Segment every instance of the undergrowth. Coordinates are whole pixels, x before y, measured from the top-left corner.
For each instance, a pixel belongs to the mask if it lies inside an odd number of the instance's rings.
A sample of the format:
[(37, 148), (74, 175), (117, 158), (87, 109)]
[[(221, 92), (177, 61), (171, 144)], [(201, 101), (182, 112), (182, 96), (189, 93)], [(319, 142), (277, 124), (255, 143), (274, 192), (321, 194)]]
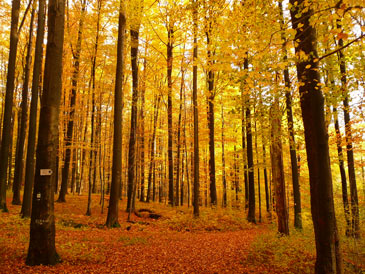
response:
[(205, 231), (235, 231), (249, 228), (250, 226), (246, 220), (244, 212), (236, 210), (232, 210), (226, 209), (227, 210), (215, 209), (202, 209), (199, 218), (194, 218), (191, 213), (184, 211), (180, 210), (176, 212), (176, 214), (162, 221), (159, 225), (164, 226), (170, 230), (175, 231), (186, 231), (190, 232)]

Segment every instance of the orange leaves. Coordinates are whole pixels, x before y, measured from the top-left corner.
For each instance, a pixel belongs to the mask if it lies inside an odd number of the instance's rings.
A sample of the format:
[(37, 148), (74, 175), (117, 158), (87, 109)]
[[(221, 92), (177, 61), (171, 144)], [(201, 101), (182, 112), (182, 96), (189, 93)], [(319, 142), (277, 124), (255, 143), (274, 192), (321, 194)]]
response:
[[(208, 229), (211, 224), (226, 232), (221, 232), (215, 229), (209, 232), (200, 230), (200, 232), (180, 232), (168, 230), (168, 220), (177, 214), (176, 210), (155, 204), (151, 204), (151, 208), (161, 213), (165, 219), (154, 221), (148, 224), (149, 219), (133, 217), (134, 224), (126, 223), (126, 214), (124, 210), (120, 211), (121, 228), (115, 229), (105, 229), (102, 225), (105, 221), (105, 213), (101, 215), (97, 204), (99, 196), (93, 196), (93, 205), (97, 205), (93, 210), (93, 217), (87, 217), (83, 214), (86, 203), (86, 196), (69, 196), (67, 204), (55, 204), (56, 218), (56, 248), (61, 257), (63, 262), (52, 267), (44, 266), (29, 267), (24, 264), (28, 244), (29, 220), (23, 220), (18, 215), (18, 206), (9, 205), (10, 214), (1, 214), (0, 223), (0, 273), (147, 273), (220, 273), (224, 272), (237, 273), (255, 273), (255, 268), (242, 263), (246, 257), (252, 241), (261, 233), (265, 231), (265, 227), (248, 225), (236, 226), (237, 220), (241, 215), (239, 211), (232, 213), (224, 211), (211, 211), (207, 213), (210, 217), (215, 216), (217, 220), (203, 219), (202, 227)], [(185, 211), (183, 219), (192, 219), (190, 211)], [(227, 231), (232, 225), (238, 231)], [(74, 224), (82, 224), (82, 228), (77, 228)], [(243, 217), (241, 223), (247, 223)], [(267, 271), (267, 266), (262, 267)]]

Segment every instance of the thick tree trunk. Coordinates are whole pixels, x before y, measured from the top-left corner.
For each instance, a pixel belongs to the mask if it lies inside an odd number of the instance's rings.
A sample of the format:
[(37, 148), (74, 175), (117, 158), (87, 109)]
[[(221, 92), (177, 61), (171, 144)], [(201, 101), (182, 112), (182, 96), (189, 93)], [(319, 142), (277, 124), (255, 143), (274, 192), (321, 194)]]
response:
[(124, 4), (123, 0), (120, 1), (120, 2), (118, 35), (117, 50), (117, 58), (116, 73), (115, 88), (114, 111), (114, 126), (113, 147), (112, 176), (110, 196), (106, 225), (108, 228), (119, 226), (118, 217), (118, 206), (120, 195), (120, 191), (122, 172), (122, 121), (123, 99), (123, 94), (122, 90), (123, 86), (123, 76), (124, 58), (123, 54), (126, 23)]
[(12, 204), (19, 205), (21, 204), (20, 197), (20, 193), (21, 185), (23, 178), (23, 170), (24, 164), (23, 159), (25, 140), (26, 136), (26, 132), (28, 105), (29, 73), (30, 75), (31, 59), (32, 52), (33, 29), (34, 15), (36, 7), (36, 1), (34, 1), (32, 9), (30, 24), (27, 51), (26, 61), (24, 69), (24, 78), (22, 98), (21, 105), (21, 113), (20, 126), (17, 145), (16, 152), (15, 169), (14, 173), (13, 192), (13, 199)]
[(14, 82), (15, 78), (16, 60), (18, 41), (18, 26), (20, 6), (20, 0), (13, 0), (12, 3), (11, 19), (10, 40), (10, 47), (8, 63), (7, 79), (6, 86), (5, 101), (3, 123), (2, 138), (1, 142), (0, 159), (0, 207), (4, 212), (8, 211), (6, 204), (6, 182), (8, 163), (9, 151), (9, 147), (12, 137), (10, 133), (11, 125), (11, 120), (13, 105)]
[(324, 101), (320, 86), (320, 77), (316, 60), (318, 57), (317, 48), (317, 39), (315, 30), (309, 21), (313, 15), (313, 11), (311, 7), (305, 6), (305, 0), (289, 0), (292, 7), (290, 11), (293, 28), (296, 32), (295, 40), (295, 50), (297, 57), (302, 56), (303, 52), (308, 59), (299, 59), (297, 62), (297, 70), (298, 80), (301, 84), (299, 88), (303, 121), (304, 124), (307, 156), (310, 180), (311, 204), (312, 217), (314, 228), (317, 256), (315, 266), (315, 273), (342, 273), (342, 260), (339, 245), (339, 241), (334, 206), (328, 141), (324, 116)]
[(52, 265), (58, 263), (60, 260), (55, 248), (55, 227), (54, 204), (54, 194), (56, 175), (56, 156), (58, 152), (59, 132), (58, 128), (59, 124), (59, 119), (60, 101), (62, 89), (62, 63), (64, 32), (64, 25), (65, 3), (63, 0), (50, 0), (48, 11), (48, 33), (46, 55), (44, 74), (44, 82), (40, 115), (36, 167), (32, 205), (32, 210), (30, 228), (30, 240), (26, 264), (31, 265)]
[(37, 124), (38, 94), (41, 81), (41, 74), (43, 54), (43, 45), (45, 25), (46, 4), (46, 0), (39, 0), (38, 21), (37, 26), (38, 24), (35, 49), (35, 53), (33, 71), (31, 104), (30, 104), (29, 127), (28, 136), (27, 153), (25, 175), (25, 183), (24, 187), (23, 200), (21, 212), (23, 218), (30, 217), (31, 211), (31, 204), (33, 183), (34, 179), (35, 149), (36, 136)]

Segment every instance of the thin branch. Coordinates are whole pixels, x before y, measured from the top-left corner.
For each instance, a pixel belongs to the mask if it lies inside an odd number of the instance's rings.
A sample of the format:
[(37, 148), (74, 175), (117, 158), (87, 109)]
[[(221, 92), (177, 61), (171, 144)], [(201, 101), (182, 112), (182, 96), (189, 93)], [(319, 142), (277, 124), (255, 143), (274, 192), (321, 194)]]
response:
[(359, 41), (365, 37), (365, 34), (362, 34), (362, 35), (350, 42), (339, 48), (337, 48), (337, 49), (322, 56), (318, 58), (318, 62), (319, 61), (325, 58), (342, 50), (346, 48), (352, 44)]
[(23, 26), (28, 12), (32, 3), (32, 0), (29, 0), (28, 6), (27, 7), (25, 11), (20, 25), (18, 31), (18, 35), (19, 35)]

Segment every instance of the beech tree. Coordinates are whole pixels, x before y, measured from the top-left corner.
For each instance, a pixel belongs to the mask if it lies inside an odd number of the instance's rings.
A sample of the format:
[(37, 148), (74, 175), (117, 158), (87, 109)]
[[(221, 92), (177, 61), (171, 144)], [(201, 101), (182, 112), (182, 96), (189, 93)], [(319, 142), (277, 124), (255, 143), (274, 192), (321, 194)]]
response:
[(124, 72), (123, 74), (124, 58), (123, 54), (126, 23), (126, 18), (125, 14), (124, 1), (120, 0), (119, 15), (118, 31), (117, 54), (117, 58), (115, 88), (114, 111), (114, 125), (113, 148), (112, 176), (108, 214), (106, 224), (107, 228), (119, 226), (118, 217), (118, 206), (120, 194), (122, 171), (122, 122), (123, 95), (122, 93)]
[[(310, 23), (310, 20), (313, 15), (313, 11), (311, 7), (305, 6), (305, 0), (298, 1), (290, 0), (291, 7), (290, 11), (293, 28), (296, 32), (295, 39), (295, 51), (298, 59), (297, 64), (297, 76), (300, 83), (299, 92), (301, 96), (301, 107), (305, 133), (306, 148), (310, 180), (311, 206), (312, 217), (315, 235), (316, 249), (317, 254), (315, 268), (315, 273), (342, 273), (342, 258), (339, 247), (339, 241), (334, 206), (328, 142), (324, 116), (324, 101), (320, 86), (320, 75), (318, 71), (318, 60), (316, 31)], [(301, 55), (304, 53), (306, 58)]]
[(29, 120), (28, 142), (27, 147), (27, 152), (25, 174), (25, 180), (23, 198), (22, 207), (21, 211), (22, 217), (30, 217), (31, 213), (31, 205), (32, 191), (34, 179), (34, 169), (35, 159), (34, 159), (36, 140), (37, 121), (38, 95), (39, 91), (42, 65), (43, 53), (43, 45), (45, 26), (45, 17), (47, 5), (45, 0), (39, 0), (38, 15), (38, 24), (36, 42), (35, 48), (32, 85), (31, 94), (32, 92), (31, 98)]
[(0, 207), (4, 212), (8, 211), (6, 204), (6, 181), (8, 164), (9, 150), (9, 145), (11, 141), (11, 120), (13, 105), (14, 81), (15, 77), (16, 61), (18, 42), (18, 25), (20, 6), (20, 0), (13, 0), (12, 3), (11, 19), (10, 42), (10, 48), (9, 52), (8, 65), (6, 87), (4, 110), (3, 126), (1, 143), (0, 158)]
[(60, 100), (62, 88), (62, 60), (64, 36), (64, 25), (65, 1), (61, 0), (50, 0), (48, 6), (48, 33), (44, 74), (44, 79), (38, 136), (36, 168), (35, 173), (30, 230), (30, 237), (28, 253), (26, 261), (27, 265), (52, 265), (58, 263), (60, 260), (55, 248), (55, 227), (54, 204), (54, 195), (56, 175), (56, 156), (58, 153), (58, 143), (59, 133), (58, 129)]

